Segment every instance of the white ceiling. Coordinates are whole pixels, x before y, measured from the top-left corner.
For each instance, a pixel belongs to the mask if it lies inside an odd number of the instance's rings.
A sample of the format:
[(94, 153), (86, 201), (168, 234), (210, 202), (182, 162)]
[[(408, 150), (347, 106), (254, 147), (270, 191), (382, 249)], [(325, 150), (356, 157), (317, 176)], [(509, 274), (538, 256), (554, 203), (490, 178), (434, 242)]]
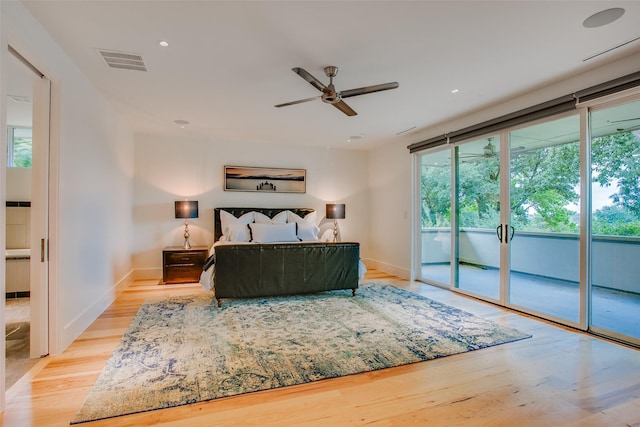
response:
[[(513, 95), (539, 88), (640, 50), (640, 39), (590, 60), (584, 59), (640, 36), (640, 2), (634, 1), (372, 1), (87, 1), (22, 1), (136, 132), (184, 135), (228, 143), (238, 141), (335, 146), (366, 150), (391, 141), (407, 145), (415, 141), (420, 130), (459, 115), (499, 102)], [(321, 100), (280, 108), (273, 105), (319, 95), (318, 91), (290, 69), (300, 66), (325, 83), (324, 66), (335, 65), (340, 69), (335, 82), (338, 91), (397, 80), (400, 88), (351, 98), (345, 101), (359, 114), (350, 118)], [(149, 72), (109, 69), (98, 54), (96, 48), (141, 54)], [(614, 23), (598, 28), (584, 28), (582, 22), (593, 13), (612, 7), (623, 7), (627, 12)], [(189, 120), (187, 129), (180, 129), (174, 120)], [(159, 47), (158, 40), (168, 40), (170, 47)], [(348, 143), (350, 136), (361, 136), (360, 140)]]

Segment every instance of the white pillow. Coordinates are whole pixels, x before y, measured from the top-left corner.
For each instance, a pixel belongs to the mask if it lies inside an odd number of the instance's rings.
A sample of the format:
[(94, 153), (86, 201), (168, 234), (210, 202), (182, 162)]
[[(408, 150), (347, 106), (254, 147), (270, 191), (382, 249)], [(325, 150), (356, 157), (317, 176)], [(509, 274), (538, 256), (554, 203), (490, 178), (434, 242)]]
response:
[(259, 243), (282, 242), (297, 242), (299, 241), (296, 235), (296, 223), (276, 224), (253, 223), (248, 225), (251, 229), (252, 237), (252, 241)]
[(311, 212), (308, 214), (303, 218), (296, 214), (291, 211), (286, 211), (287, 213), (287, 222), (295, 222), (299, 223), (303, 221), (312, 222), (310, 223), (316, 224), (316, 222), (317, 212), (315, 211)]
[(287, 211), (283, 211), (276, 214), (273, 218), (269, 218), (268, 216), (258, 212), (254, 212), (254, 218), (255, 223), (274, 224), (285, 224), (287, 221)]
[(319, 227), (314, 224), (305, 222), (303, 223), (297, 223), (297, 236), (300, 241), (317, 241), (321, 240), (318, 237)]
[(250, 212), (243, 215), (239, 218), (237, 218), (230, 213), (223, 210), (220, 211), (221, 229), (223, 235), (221, 239), (222, 240), (233, 242), (234, 241), (249, 242), (251, 239), (250, 231), (247, 225), (254, 221), (254, 212)]
[(298, 224), (297, 231), (297, 235), (300, 241), (319, 241), (318, 234), (320, 230), (316, 223), (316, 210), (308, 214), (303, 218), (296, 214), (288, 210), (288, 222), (294, 222)]

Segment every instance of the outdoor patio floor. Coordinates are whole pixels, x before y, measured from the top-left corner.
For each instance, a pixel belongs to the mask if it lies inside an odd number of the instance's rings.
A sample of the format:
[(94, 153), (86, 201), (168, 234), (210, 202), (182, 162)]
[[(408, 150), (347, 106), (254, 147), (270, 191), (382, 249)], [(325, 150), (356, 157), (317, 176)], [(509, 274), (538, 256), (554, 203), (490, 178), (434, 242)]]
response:
[[(579, 322), (579, 289), (576, 283), (512, 272), (510, 279), (510, 303), (516, 310), (520, 307), (536, 311), (556, 318)], [(640, 339), (640, 322), (637, 317), (640, 312), (640, 295), (628, 292), (623, 292), (594, 286), (592, 293), (592, 326)], [(499, 297), (499, 269), (487, 269), (461, 264), (459, 272), (460, 289), (473, 294), (483, 296), (498, 301)], [(422, 277), (426, 282), (433, 281), (449, 286), (450, 282), (450, 265), (422, 265)]]

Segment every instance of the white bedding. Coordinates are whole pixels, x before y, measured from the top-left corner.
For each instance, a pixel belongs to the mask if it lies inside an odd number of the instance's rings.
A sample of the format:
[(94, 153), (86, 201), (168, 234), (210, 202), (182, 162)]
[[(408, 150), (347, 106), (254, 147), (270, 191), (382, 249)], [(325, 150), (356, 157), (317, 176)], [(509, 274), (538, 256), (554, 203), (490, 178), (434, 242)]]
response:
[[(214, 288), (214, 280), (215, 262), (211, 267), (201, 273), (200, 281), (199, 282), (205, 291), (212, 291)], [(233, 242), (221, 241), (216, 241), (212, 246), (209, 251), (209, 256), (214, 256), (216, 247), (221, 245), (236, 244), (259, 244), (254, 242), (241, 242), (237, 241)], [(359, 259), (359, 280), (362, 280), (367, 270), (365, 264)], [(292, 243), (290, 242), (283, 242), (286, 243)]]
[[(209, 291), (213, 290), (214, 286), (214, 280), (215, 262), (208, 269), (203, 271), (201, 275), (199, 283), (200, 283), (204, 290)], [(238, 241), (232, 242), (220, 241), (216, 241), (211, 247), (209, 251), (209, 257), (215, 255), (215, 247), (226, 244), (256, 244), (249, 242), (242, 242)]]

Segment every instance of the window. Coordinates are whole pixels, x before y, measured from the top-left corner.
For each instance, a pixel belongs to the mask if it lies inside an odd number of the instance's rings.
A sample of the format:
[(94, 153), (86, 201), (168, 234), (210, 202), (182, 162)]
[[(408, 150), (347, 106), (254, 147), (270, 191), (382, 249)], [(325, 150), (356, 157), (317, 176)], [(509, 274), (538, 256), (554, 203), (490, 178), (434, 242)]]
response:
[(8, 142), (7, 167), (28, 168), (32, 167), (32, 128), (26, 127), (8, 126)]

